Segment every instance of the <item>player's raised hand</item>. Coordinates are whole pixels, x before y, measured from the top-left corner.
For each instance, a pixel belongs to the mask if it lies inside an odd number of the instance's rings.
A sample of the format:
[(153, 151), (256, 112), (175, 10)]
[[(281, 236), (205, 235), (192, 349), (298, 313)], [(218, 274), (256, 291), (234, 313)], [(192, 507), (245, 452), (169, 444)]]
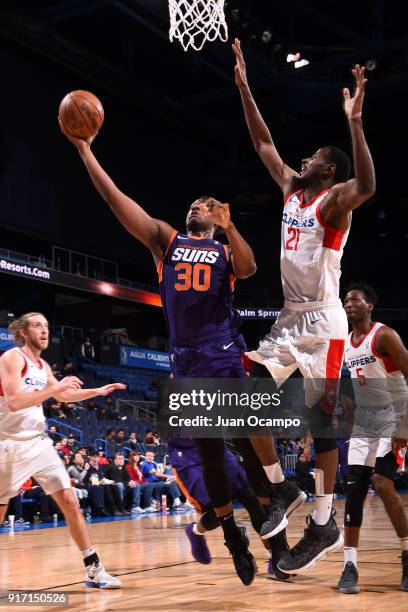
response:
[(221, 228), (226, 229), (231, 225), (230, 211), (228, 203), (222, 203), (212, 198), (206, 202), (208, 207), (208, 215), (213, 223)]
[(128, 387), (124, 384), (120, 383), (113, 383), (106, 385), (98, 389), (98, 395), (104, 396), (108, 395), (114, 391), (117, 390), (123, 390), (127, 388)]
[(235, 38), (232, 48), (234, 52), (236, 59), (236, 63), (234, 68), (235, 74), (235, 81), (236, 85), (240, 88), (248, 86), (246, 70), (246, 66), (239, 39)]
[(89, 149), (95, 137), (95, 136), (84, 139), (78, 138), (73, 136), (66, 131), (62, 123), (58, 119), (60, 130), (72, 144), (76, 147), (80, 154), (84, 152)]
[(367, 81), (365, 77), (365, 67), (362, 67), (357, 63), (352, 70), (352, 73), (355, 80), (355, 90), (352, 97), (348, 88), (343, 88), (344, 107), (344, 111), (347, 117), (353, 117), (361, 113), (362, 109), (365, 92), (365, 85)]

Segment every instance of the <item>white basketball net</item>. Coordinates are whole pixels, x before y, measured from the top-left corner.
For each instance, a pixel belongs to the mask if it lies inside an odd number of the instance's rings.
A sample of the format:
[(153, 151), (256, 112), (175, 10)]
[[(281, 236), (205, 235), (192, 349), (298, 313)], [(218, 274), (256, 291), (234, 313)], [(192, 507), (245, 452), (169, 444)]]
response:
[(225, 0), (169, 0), (170, 24), (170, 29), (169, 33), (170, 41), (174, 39), (178, 40), (186, 52), (189, 47), (197, 51), (201, 50), (207, 40), (211, 42), (219, 37), (222, 41), (226, 42), (228, 37), (228, 30), (224, 13), (224, 4)]

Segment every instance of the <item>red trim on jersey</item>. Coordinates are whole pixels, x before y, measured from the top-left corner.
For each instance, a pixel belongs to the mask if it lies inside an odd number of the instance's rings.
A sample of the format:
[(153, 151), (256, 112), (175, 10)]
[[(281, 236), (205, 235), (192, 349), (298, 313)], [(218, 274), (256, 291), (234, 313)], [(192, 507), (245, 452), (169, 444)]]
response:
[(231, 252), (227, 245), (223, 244), (224, 249), (226, 258), (226, 261), (229, 262), (230, 258)]
[(0, 397), (3, 397), (4, 396), (4, 392), (0, 381)]
[(20, 351), (24, 359), (25, 364), (22, 371), (21, 372), (21, 377), (23, 378), (27, 372), (29, 367), (28, 360), (25, 356), (22, 351)]
[(376, 337), (379, 331), (384, 325), (380, 325), (373, 335), (371, 342), (371, 349), (374, 355), (378, 358), (382, 360), (387, 373), (398, 371), (398, 369), (392, 360), (392, 358), (388, 356), (380, 354), (375, 347), (375, 343)]
[(318, 220), (320, 224), (324, 228), (323, 247), (329, 248), (333, 250), (340, 250), (343, 237), (347, 230), (342, 230), (329, 225), (322, 217), (320, 210), (321, 205), (320, 201), (316, 209), (316, 215)]
[(166, 248), (162, 256), (157, 264), (158, 282), (161, 283), (162, 281), (162, 276), (164, 260), (169, 250), (172, 243), (173, 243), (174, 239), (177, 234), (177, 230), (173, 230), (169, 238), (169, 240)]
[(313, 204), (316, 200), (324, 194), (326, 194), (330, 191), (327, 189), (325, 189), (305, 203), (303, 200), (304, 200), (304, 192), (301, 193), (300, 200), (301, 198), (300, 208), (304, 208), (308, 207)]
[(322, 408), (327, 414), (332, 415), (336, 407), (340, 375), (344, 352), (345, 344), (345, 340), (341, 339), (331, 339), (329, 345), (326, 361), (326, 379), (324, 393), (323, 397), (320, 400), (320, 404)]
[(286, 205), (290, 198), (298, 192), (301, 191), (298, 188), (297, 189), (290, 191), (284, 199), (284, 206)]
[(353, 331), (350, 335), (350, 344), (351, 344), (353, 348), (359, 348), (369, 334), (370, 334), (377, 323), (376, 322), (372, 322), (372, 324), (369, 330), (366, 334), (362, 336), (358, 342), (359, 343), (354, 343), (353, 338)]

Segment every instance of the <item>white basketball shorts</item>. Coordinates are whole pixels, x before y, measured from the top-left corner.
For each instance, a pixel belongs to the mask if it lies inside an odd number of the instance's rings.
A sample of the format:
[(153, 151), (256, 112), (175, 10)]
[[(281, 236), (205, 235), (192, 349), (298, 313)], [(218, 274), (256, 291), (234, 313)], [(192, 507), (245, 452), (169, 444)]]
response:
[(21, 487), (32, 476), (48, 495), (71, 487), (70, 478), (61, 459), (52, 444), (52, 440), (46, 435), (42, 435), (33, 439), (21, 441), (0, 439), (0, 504), (7, 504), (9, 499), (17, 495)]
[(362, 465), (374, 468), (377, 458), (382, 458), (392, 451), (392, 445), (391, 438), (351, 438), (349, 443), (348, 460), (348, 465)]
[(326, 392), (328, 395), (333, 386), (326, 381), (340, 378), (345, 343), (348, 333), (348, 327), (347, 318), (340, 299), (326, 301), (301, 303), (285, 301), (284, 307), (272, 327), (270, 332), (260, 343), (259, 348), (246, 354), (252, 360), (262, 364), (267, 368), (279, 387), (298, 367), (304, 378), (305, 396), (307, 406), (313, 406)]

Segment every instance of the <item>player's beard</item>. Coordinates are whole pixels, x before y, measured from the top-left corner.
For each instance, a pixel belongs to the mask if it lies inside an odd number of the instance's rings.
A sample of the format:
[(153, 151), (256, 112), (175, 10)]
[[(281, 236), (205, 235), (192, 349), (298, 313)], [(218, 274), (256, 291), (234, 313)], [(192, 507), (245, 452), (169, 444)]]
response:
[(34, 338), (29, 338), (29, 342), (34, 349), (39, 351), (43, 351), (47, 349), (49, 344), (49, 339), (41, 341)]

